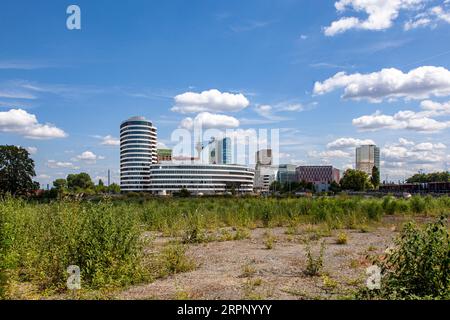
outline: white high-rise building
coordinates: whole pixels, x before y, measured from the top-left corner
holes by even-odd
[[[150,180],[150,166],[157,163],[158,158],[157,153],[157,128],[149,121],[143,117],[133,117],[121,123],[120,130],[120,178],[121,190],[124,192],[131,192],[148,191]]]
[[[380,171],[380,150],[377,146],[373,145],[364,145],[356,149],[356,169],[365,172],[370,176],[372,175],[372,171],[373,167],[377,167]]]

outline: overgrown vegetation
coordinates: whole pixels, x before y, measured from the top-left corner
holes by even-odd
[[[67,266],[76,265],[80,267],[82,287],[94,289],[110,286],[121,286],[142,281],[146,276],[141,263],[143,255],[140,224],[138,217],[130,211],[107,202],[94,204],[90,203],[62,202],[51,204],[31,205],[21,200],[8,199],[0,202],[0,214],[2,221],[2,242],[7,245],[2,245],[2,254],[3,266],[6,270],[10,281],[30,282],[34,284],[41,290],[65,290],[67,276]]]
[[[159,268],[159,276],[164,276],[191,271],[195,268],[195,264],[193,260],[189,259],[186,255],[186,246],[179,243],[170,244],[163,249],[159,257],[160,264],[158,270]]]
[[[245,197],[201,198],[143,198],[139,196],[117,200],[106,198],[99,201],[77,201],[63,200],[46,203],[28,201],[7,197],[0,201],[0,294],[12,284],[23,283],[30,284],[42,293],[62,292],[66,291],[67,269],[68,265],[77,265],[81,268],[82,287],[87,290],[120,287],[175,273],[188,271],[195,267],[186,254],[186,245],[214,241],[234,241],[250,238],[249,229],[259,228],[288,227],[295,233],[296,227],[306,223],[312,227],[309,241],[315,241],[324,236],[331,236],[332,230],[344,228],[362,230],[373,222],[379,221],[384,214],[409,215],[415,214],[437,216],[448,213],[450,208],[449,197],[400,199],[389,197],[382,199],[367,199],[360,197],[341,196],[334,198],[285,198],[281,199]],[[144,231],[160,232],[164,236],[176,237],[177,241],[185,243],[171,245],[160,252],[148,254],[144,247]],[[312,275],[319,274],[323,263],[323,251],[316,256],[309,250],[307,273]],[[266,248],[273,248],[276,238],[267,237]],[[421,254],[429,254],[424,248]]]
[[[381,290],[372,291],[363,290],[362,295],[364,297],[390,299],[450,299],[450,235],[448,227],[447,218],[442,217],[437,222],[428,224],[424,227],[420,227],[412,222],[406,224],[401,235],[396,241],[394,247],[387,250],[386,254],[378,264],[381,268],[382,272]]]

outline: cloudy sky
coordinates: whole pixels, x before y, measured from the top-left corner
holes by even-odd
[[[172,147],[171,132],[178,128],[191,129],[198,122],[209,128],[225,129],[280,128],[282,162],[298,164],[332,164],[341,169],[354,166],[354,147],[362,143],[376,143],[382,150],[382,179],[402,179],[420,170],[449,170],[450,126],[450,0],[348,0],[332,1],[294,0],[221,0],[109,1],[103,0],[51,1],[2,1],[0,5],[0,144],[18,145],[28,148],[36,162],[38,179],[43,185],[73,172],[86,171],[97,180],[112,170],[114,181],[118,181],[119,158],[118,139],[120,122],[130,116],[144,115],[158,126],[160,143]],[[66,8],[75,2],[82,9],[82,31],[66,29]]]

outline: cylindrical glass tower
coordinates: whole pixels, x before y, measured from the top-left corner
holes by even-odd
[[[157,163],[157,128],[153,126],[152,122],[148,121],[143,117],[133,117],[121,123],[120,130],[120,164],[121,190],[124,192],[140,192],[148,190],[150,179],[149,172],[151,165]]]

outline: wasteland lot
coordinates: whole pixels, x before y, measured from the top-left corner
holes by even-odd
[[[448,214],[450,206],[448,197],[401,199],[390,197],[375,199],[342,196],[335,198],[298,199],[252,198],[139,199],[114,201],[106,198],[99,202],[61,201],[48,204],[29,203],[11,199],[1,202],[2,230],[3,297],[7,299],[299,299],[328,299],[419,298],[417,290],[427,290],[422,298],[446,298],[449,292],[448,277],[444,270],[448,263],[448,235]],[[406,239],[420,239],[408,242],[408,251],[428,258],[424,260],[412,254],[408,263],[419,264],[428,263],[424,268],[432,272],[431,277],[438,280],[404,296],[397,296],[397,289],[380,292],[378,297],[366,293],[367,268],[373,265],[383,265],[388,251],[395,249],[403,256],[402,245],[393,246],[401,234]],[[78,265],[81,271],[81,290],[71,291],[66,288],[68,265]],[[416,274],[408,271],[407,275],[392,273],[416,284]],[[441,227],[426,225],[438,221],[443,216]],[[409,221],[414,221],[415,226],[407,226]],[[396,278],[385,285],[398,282]]]

